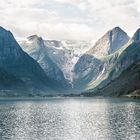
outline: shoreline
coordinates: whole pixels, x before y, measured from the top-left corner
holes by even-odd
[[[15,101],[13,100],[18,101],[35,101],[39,100],[37,101],[41,100],[39,101],[43,100],[41,101],[46,100],[54,100],[52,99],[56,100],[59,99],[57,100],[62,99],[88,99],[86,98],[91,99],[111,99],[126,100],[140,100],[140,96],[138,97],[127,96],[115,97],[111,97],[97,96],[51,96],[53,97],[47,96],[49,97],[45,96],[47,97],[0,97],[0,101]]]

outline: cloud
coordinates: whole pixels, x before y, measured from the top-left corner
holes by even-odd
[[[91,39],[95,40],[99,38],[102,34],[111,28],[115,26],[119,26],[126,30],[131,36],[139,26],[140,16],[140,4],[139,0],[119,0],[115,1],[109,0],[107,1],[101,0],[96,1],[94,0],[41,0],[43,1],[37,0],[1,0],[0,11],[0,25],[12,31],[17,38],[24,38],[28,36],[33,34],[37,34],[46,38],[57,39],[78,39],[87,40]]]

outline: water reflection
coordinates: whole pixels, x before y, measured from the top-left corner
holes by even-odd
[[[129,102],[125,103],[117,104],[117,107],[114,103],[112,107],[109,106],[108,109],[108,121],[110,131],[112,135],[111,134],[111,138],[118,139],[122,139],[127,140],[125,139],[135,140],[139,140],[140,138],[140,115],[139,110],[140,112],[140,106],[137,104],[132,102]]]
[[[58,99],[42,101],[28,101],[0,102],[0,140],[10,139],[11,140],[119,140],[123,139],[132,140],[140,140],[140,102],[133,102],[116,99],[93,99],[85,98],[81,99],[76,98],[66,99]]]

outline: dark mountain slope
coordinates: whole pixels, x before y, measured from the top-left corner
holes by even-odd
[[[91,95],[106,96],[119,96],[128,95],[137,90],[140,90],[140,61],[137,62],[133,64],[125,70],[123,71],[119,77],[114,80],[113,80],[105,86],[103,88],[99,88],[95,91],[92,93],[87,93],[87,95]],[[140,95],[140,91],[138,94]]]
[[[30,91],[33,91],[33,95],[34,94],[38,93],[38,91],[42,91],[46,93],[47,94],[52,94],[50,93],[57,90],[58,92],[59,90],[59,84],[52,80],[48,78],[43,70],[37,62],[21,49],[19,45],[16,41],[11,32],[4,29],[5,28],[0,27],[0,67],[6,71],[6,72],[11,74],[15,76],[18,80],[19,79],[27,84],[31,89]]]

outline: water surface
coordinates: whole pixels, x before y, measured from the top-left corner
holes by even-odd
[[[51,99],[41,100],[0,100],[0,140],[140,140],[140,100],[115,99],[105,99],[83,98],[49,98]]]

